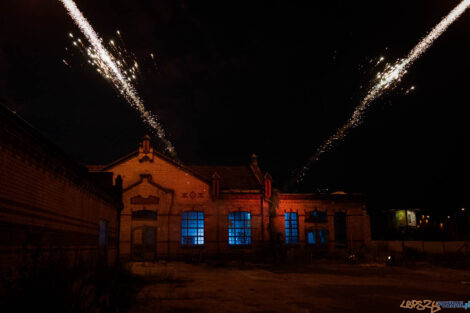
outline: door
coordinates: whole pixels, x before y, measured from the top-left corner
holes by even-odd
[[[147,227],[145,228],[144,229],[143,235],[144,251],[144,260],[155,260],[156,256],[156,229],[153,227]]]
[[[155,260],[156,256],[156,228],[148,226],[141,226],[133,229],[132,234],[132,258],[135,260],[148,261]]]
[[[345,244],[347,243],[347,239],[346,218],[346,214],[343,212],[335,212],[334,218],[335,228],[335,242],[338,244]]]

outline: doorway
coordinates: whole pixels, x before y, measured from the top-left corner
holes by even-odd
[[[149,226],[141,226],[133,229],[132,234],[132,259],[142,261],[152,261],[156,259],[156,228]]]
[[[346,218],[346,213],[342,212],[335,212],[334,218],[335,234],[335,243],[338,244],[345,244],[347,243],[347,239]]]

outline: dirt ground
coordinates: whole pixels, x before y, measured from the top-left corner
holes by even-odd
[[[271,266],[253,265],[216,267],[206,264],[193,265],[179,262],[161,263],[131,263],[131,269],[134,273],[152,278],[154,282],[146,286],[140,291],[137,302],[131,313],[160,312],[248,312],[259,313],[282,312],[419,312],[415,309],[399,308],[403,300],[430,300],[441,301],[456,300],[466,302],[470,300],[470,271],[449,269],[422,264],[411,267],[386,267],[382,265],[348,265],[324,261],[309,265]],[[458,311],[443,308],[441,312]],[[429,308],[421,312],[432,312]],[[466,311],[459,308],[459,312]]]

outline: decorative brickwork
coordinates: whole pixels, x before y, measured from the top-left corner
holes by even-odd
[[[294,212],[298,219],[296,243],[288,246],[300,248],[308,247],[307,233],[311,229],[319,229],[321,234],[328,234],[326,247],[332,249],[341,246],[356,246],[370,240],[369,218],[365,212],[364,199],[359,195],[303,194],[282,194],[272,189],[271,183],[272,179],[269,174],[263,175],[259,169],[257,156],[253,155],[251,164],[244,166],[186,166],[155,151],[144,138],[138,151],[130,154],[106,166],[99,167],[93,166],[94,170],[108,171],[123,178],[124,192],[123,196],[124,208],[121,220],[121,257],[139,259],[148,257],[172,258],[192,256],[196,253],[209,255],[228,254],[250,253],[272,243],[272,235],[284,240],[285,232],[285,212]],[[203,244],[193,245],[182,244],[182,212],[203,212],[204,220],[204,237]],[[251,228],[249,245],[229,245],[229,231],[231,224],[229,217],[231,212],[248,212],[250,217],[249,224]],[[345,212],[347,217],[344,230],[347,234],[347,242],[336,243],[335,238],[335,212]],[[321,223],[311,223],[305,220],[306,214],[316,209],[326,212],[326,219]],[[155,212],[156,219],[138,219],[132,218],[134,212],[143,210]],[[155,230],[155,236],[145,236],[144,227],[150,235],[150,229]],[[160,199],[156,202],[138,200],[137,204],[134,199]],[[153,162],[141,162],[145,156]],[[233,238],[239,235],[233,233]]]

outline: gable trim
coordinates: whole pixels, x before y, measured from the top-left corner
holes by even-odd
[[[174,190],[167,188],[164,187],[154,182],[153,183],[152,176],[149,174],[141,174],[140,176],[140,180],[134,183],[123,189],[123,192],[125,192],[141,184],[144,180],[145,179],[152,185],[162,190],[166,193],[170,193],[174,194]]]
[[[202,176],[196,173],[179,162],[176,161],[159,152],[154,152],[154,155],[169,163],[174,166],[188,173],[194,177],[208,184],[212,183],[211,182]],[[116,160],[109,164],[104,166],[101,170],[102,171],[108,171],[112,169],[114,167],[130,159],[135,156],[138,156],[139,152],[138,150],[135,151],[130,153]]]

